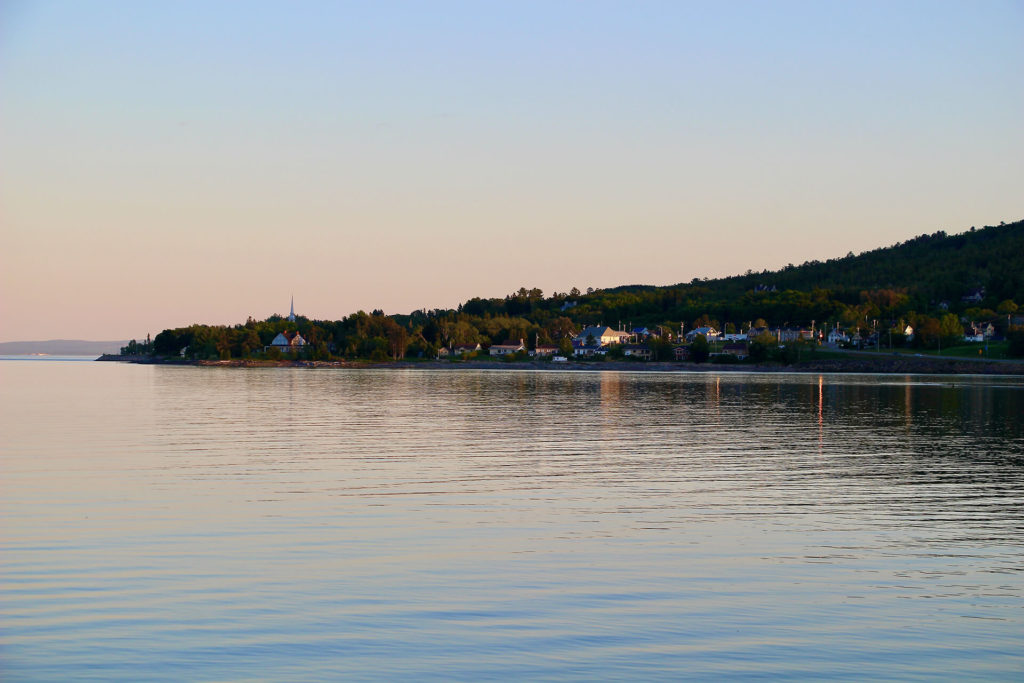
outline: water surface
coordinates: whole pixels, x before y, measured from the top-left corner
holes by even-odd
[[[0,678],[7,680],[236,680],[533,678],[569,680],[745,677],[1009,679],[1024,676],[1024,380],[1014,378],[381,370],[235,369],[9,361],[0,364],[0,514]]]

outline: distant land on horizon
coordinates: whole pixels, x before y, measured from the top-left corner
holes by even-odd
[[[0,342],[0,355],[46,354],[55,355],[98,355],[106,353],[116,354],[129,341],[97,341],[56,339],[58,340],[32,341],[20,341]]]
[[[850,252],[846,256],[712,280],[699,279],[669,287],[633,285],[545,294],[539,288],[522,288],[502,298],[471,298],[454,309],[417,310],[407,315],[388,315],[377,309],[368,314],[363,309],[340,320],[320,320],[293,313],[228,325],[193,325],[165,329],[146,344],[130,344],[126,355],[152,355],[198,361],[242,359],[275,360],[274,354],[293,353],[306,360],[434,358],[444,349],[470,348],[469,354],[492,347],[557,346],[565,355],[572,352],[570,340],[582,329],[615,325],[614,329],[645,338],[659,360],[669,359],[673,335],[704,327],[731,332],[753,328],[842,329],[864,340],[886,329],[898,348],[911,338],[914,347],[936,349],[977,335],[976,324],[993,328],[987,334],[1008,334],[1019,325],[1024,293],[1024,220],[950,235],[942,230],[856,255]]]

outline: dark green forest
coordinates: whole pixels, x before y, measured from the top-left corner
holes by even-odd
[[[308,343],[300,355],[311,360],[433,358],[441,347],[479,343],[484,347],[510,339],[565,347],[570,337],[587,325],[647,327],[663,341],[672,341],[682,330],[708,324],[724,330],[744,330],[751,326],[823,327],[836,325],[865,336],[874,330],[890,330],[900,337],[906,323],[916,328],[915,345],[929,347],[956,338],[966,322],[989,322],[1002,334],[1010,334],[1024,296],[1024,220],[950,235],[942,231],[916,237],[895,245],[840,257],[718,279],[697,279],[671,286],[628,285],[596,290],[543,293],[540,289],[523,287],[502,298],[471,298],[455,309],[418,310],[406,315],[358,312],[336,321],[314,320],[299,316],[294,324],[278,315],[234,325],[198,325],[161,331],[149,344],[137,344],[130,352],[199,359],[276,358],[280,352],[263,350],[280,331],[298,331]]]

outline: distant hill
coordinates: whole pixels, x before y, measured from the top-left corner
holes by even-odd
[[[773,271],[748,271],[744,274],[714,279],[695,279],[688,283],[665,287],[630,285],[610,288],[603,291],[658,291],[693,285],[709,289],[719,294],[739,295],[760,287],[808,291],[815,288],[837,291],[888,288],[903,288],[932,300],[958,301],[961,297],[984,288],[988,299],[1024,299],[1024,220],[950,235],[943,231],[919,236],[895,245],[821,261],[810,261]]]
[[[126,345],[128,341],[96,341],[74,340],[48,340],[44,341],[32,341],[0,342],[0,355],[48,354],[53,355],[100,355],[104,353],[118,353],[121,347]]]
[[[1024,305],[1024,220],[950,235],[943,231],[917,237],[891,246],[821,261],[811,261],[774,271],[762,270],[716,279],[697,279],[671,286],[626,285],[603,289],[577,299],[579,304],[569,315],[586,319],[627,320],[655,323],[661,320],[690,320],[704,312],[722,320],[742,321],[761,316],[772,322],[826,320],[837,317],[843,308],[875,302],[883,314],[896,316],[910,311],[923,312],[943,310],[961,311],[972,306],[993,309],[1007,299]]]

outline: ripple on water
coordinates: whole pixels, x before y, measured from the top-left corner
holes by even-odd
[[[659,678],[775,675],[788,678],[915,677],[1008,679],[1024,669],[1019,643],[1024,602],[1024,531],[1019,522],[1024,495],[1024,382],[957,378],[711,374],[248,370],[9,362],[0,367],[4,523],[0,558],[3,676],[13,679],[425,678]]]

